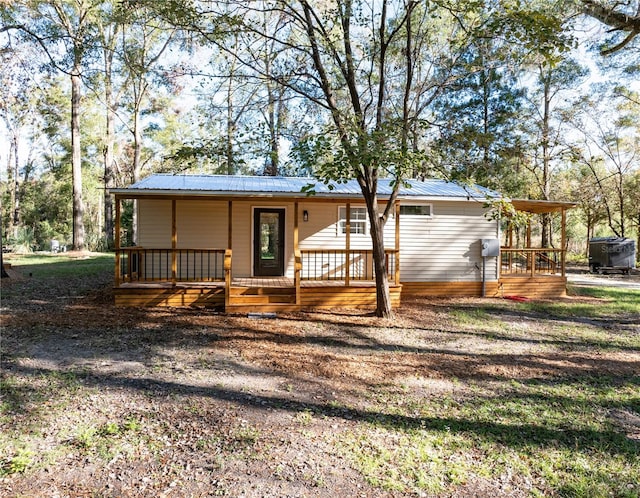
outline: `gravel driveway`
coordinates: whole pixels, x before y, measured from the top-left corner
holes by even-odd
[[[604,274],[593,274],[583,268],[569,268],[567,271],[568,282],[573,285],[582,286],[589,286],[610,287],[636,290],[640,290],[640,273],[637,269],[632,271],[630,275],[618,273]]]

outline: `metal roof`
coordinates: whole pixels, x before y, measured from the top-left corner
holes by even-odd
[[[224,175],[154,174],[126,188],[118,189],[109,189],[111,193],[127,197],[134,197],[160,195],[201,196],[250,196],[295,197],[303,198],[308,195],[302,189],[312,184],[316,197],[332,198],[337,197],[360,197],[362,193],[356,180],[351,180],[345,183],[334,183],[328,186],[314,178]],[[423,180],[409,179],[399,190],[399,197],[446,198],[470,198],[501,197],[497,192],[475,185],[465,185],[438,179],[427,179]],[[392,194],[391,179],[378,179],[378,195],[383,198]]]

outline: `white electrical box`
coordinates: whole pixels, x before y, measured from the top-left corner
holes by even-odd
[[[499,257],[500,248],[499,239],[481,239],[481,250],[482,248],[481,255],[483,257]]]

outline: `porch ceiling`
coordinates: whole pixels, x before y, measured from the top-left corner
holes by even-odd
[[[578,204],[571,202],[537,200],[515,199],[511,201],[516,210],[526,212],[537,214],[559,212],[565,209],[569,209],[573,208]]]

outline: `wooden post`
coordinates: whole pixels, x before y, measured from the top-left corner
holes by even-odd
[[[232,280],[232,262],[233,228],[233,200],[228,200],[228,237],[227,248],[225,252],[224,261],[225,289],[225,310],[228,309],[230,302],[230,295]]]
[[[171,236],[172,252],[172,286],[176,286],[177,276],[177,251],[176,253],[177,245],[177,222],[176,207],[177,201],[174,199],[172,199],[172,232]]]
[[[224,259],[225,285],[225,310],[227,310],[229,306],[230,302],[230,290],[231,286],[232,274],[232,250],[228,248],[225,252]]]
[[[395,285],[400,285],[400,203],[396,200],[395,209]]]
[[[120,286],[121,280],[120,260],[121,240],[120,234],[121,226],[121,200],[119,196],[115,196],[115,236],[114,240],[115,248],[115,281],[114,283],[116,288]]]
[[[301,258],[299,246],[299,205],[298,201],[295,201],[294,206],[294,218],[293,241],[294,265],[294,274],[295,296],[295,304],[300,306],[301,300],[301,284],[300,280],[301,264]]]
[[[232,232],[233,223],[232,214],[233,214],[232,207],[232,202],[230,199],[228,202],[228,240],[227,247],[228,249],[232,249],[232,239],[233,241]]]
[[[566,270],[565,266],[566,262],[566,249],[567,251],[566,242],[567,244],[566,237],[566,210],[563,206],[561,213],[561,257],[562,277],[566,277]]]
[[[294,201],[294,216],[293,239],[293,246],[294,252],[299,249],[299,214],[298,209],[299,211],[299,205],[298,201]]]
[[[513,226],[511,222],[508,222],[508,247],[513,250]],[[509,271],[510,273],[513,267],[513,252],[509,250],[508,265]]]
[[[526,248],[531,250],[532,246],[532,230],[531,219],[529,219],[527,224],[526,239]],[[530,266],[530,274],[532,278],[535,272],[535,253],[527,250],[528,263]]]
[[[350,213],[351,205],[348,201],[346,204],[346,233],[345,250],[346,248],[345,261],[346,265],[345,272],[345,286],[349,287],[350,283],[350,236],[351,232]]]

